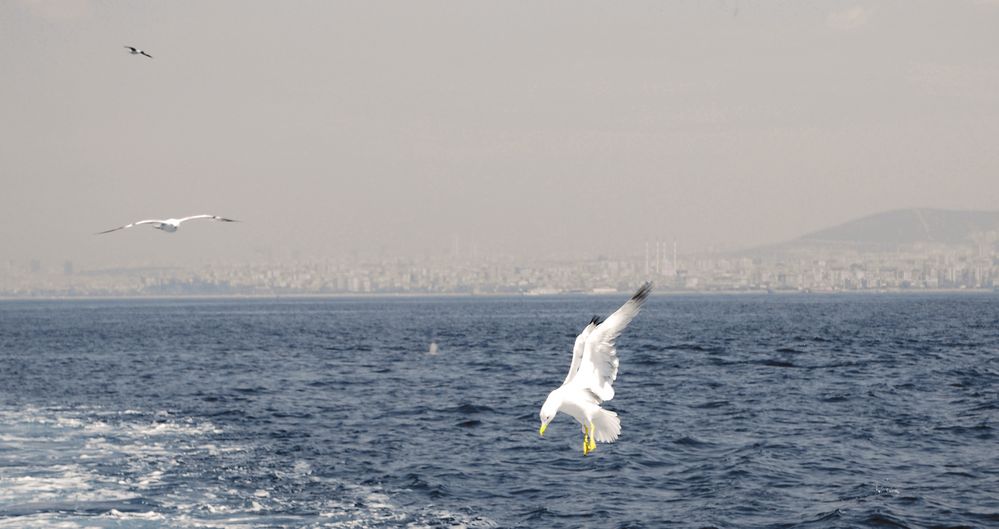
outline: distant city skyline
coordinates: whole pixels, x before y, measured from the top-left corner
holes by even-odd
[[[0,297],[235,295],[499,294],[516,295],[625,292],[650,279],[664,292],[760,292],[921,291],[945,289],[999,289],[999,212],[975,212],[932,210],[897,210],[856,220],[778,244],[734,252],[680,253],[677,241],[650,241],[644,245],[644,254],[636,252],[593,258],[556,257],[528,259],[463,251],[456,240],[451,253],[414,258],[401,256],[356,256],[333,259],[297,258],[288,260],[233,263],[218,262],[185,267],[149,262],[114,268],[77,268],[73,261],[54,263],[6,261],[0,275]]]
[[[0,262],[74,263],[76,270],[155,264],[190,268],[215,263],[345,259],[381,255],[423,259],[453,252],[536,260],[559,256],[582,259],[641,255],[646,241],[679,241],[681,253],[748,248],[780,241],[866,215],[909,206],[993,211],[999,207],[999,53],[999,3],[989,1],[804,3],[726,1],[616,4],[560,1],[543,5],[498,3],[280,3],[253,0],[119,4],[93,0],[16,0],[0,3],[0,65],[8,82],[0,84]],[[203,225],[172,235],[137,229],[98,238],[93,233],[138,219],[214,213],[244,221],[234,226]],[[124,46],[137,46],[155,58],[133,56]]]
[[[182,268],[152,266],[78,271],[70,260],[47,267],[37,260],[29,263],[8,262],[0,281],[0,297],[160,296],[333,295],[403,294],[544,295],[572,293],[622,293],[647,280],[655,281],[660,292],[689,293],[726,292],[833,292],[866,291],[886,292],[966,289],[994,291],[999,288],[999,237],[993,237],[986,252],[942,246],[875,252],[798,250],[782,257],[756,258],[709,254],[659,260],[653,268],[639,258],[529,262],[478,260],[427,261],[400,259],[381,261],[304,261],[275,264],[210,265]]]

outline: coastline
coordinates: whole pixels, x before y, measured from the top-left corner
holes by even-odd
[[[70,296],[0,296],[0,302],[43,301],[131,301],[182,300],[311,300],[334,299],[338,300],[391,299],[418,299],[423,298],[446,299],[471,298],[514,298],[541,299],[575,297],[614,297],[630,294],[630,291],[594,292],[572,291],[568,292],[524,293],[414,293],[410,292],[332,293],[245,294],[202,294],[94,296],[90,295]],[[653,291],[652,296],[657,297],[768,296],[799,297],[804,295],[821,296],[938,295],[982,295],[999,294],[997,290],[989,288],[949,288],[942,289],[803,290],[669,290]]]

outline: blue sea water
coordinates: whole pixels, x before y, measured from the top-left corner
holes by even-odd
[[[0,528],[224,528],[547,527],[556,528],[761,527],[999,527],[999,296],[992,295],[654,296],[618,341],[621,362],[616,398],[605,405],[622,417],[622,438],[583,458],[579,426],[563,414],[539,438],[537,413],[548,392],[560,384],[569,365],[572,340],[593,314],[608,314],[627,297],[453,298],[249,300],[13,301],[0,303]],[[432,339],[439,343],[439,355],[425,354]]]

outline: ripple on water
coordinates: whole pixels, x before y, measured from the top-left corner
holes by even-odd
[[[541,439],[537,433],[539,407],[566,374],[573,337],[593,313],[605,314],[620,305],[617,297],[277,300],[184,300],[0,303],[0,502],[0,528],[73,527],[123,528],[538,527],[914,527],[997,527],[999,464],[995,458],[999,301],[996,296],[681,296],[653,297],[617,343],[621,363],[611,408],[622,418],[622,439],[583,458],[579,425],[561,414]],[[431,336],[439,343],[440,356],[424,355]]]
[[[337,480],[315,476],[313,466],[305,460],[294,461],[286,470],[266,470],[254,466],[253,450],[216,439],[225,432],[213,423],[178,417],[168,412],[143,413],[134,410],[118,413],[97,409],[57,409],[0,410],[0,494],[0,528],[160,528],[165,526],[186,528],[298,526],[321,527],[392,527],[400,523],[439,527],[442,520],[451,526],[494,527],[487,518],[439,509],[403,509],[377,487],[345,484]],[[433,495],[446,496],[449,488],[445,484],[430,485],[419,474],[411,474],[411,485]],[[254,488],[258,483],[267,483],[269,488]],[[261,471],[270,477],[261,481]]]

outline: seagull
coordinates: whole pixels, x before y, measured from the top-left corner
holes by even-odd
[[[143,55],[149,58],[153,58],[153,57],[144,51],[131,46],[123,46],[128,49],[129,49],[131,54],[134,55]]]
[[[583,445],[584,456],[596,449],[596,442],[611,443],[617,440],[621,431],[620,422],[616,413],[601,408],[600,404],[613,398],[615,394],[612,384],[616,379],[619,362],[616,352],[615,340],[636,315],[652,290],[652,282],[645,282],[627,302],[604,321],[595,315],[575,340],[572,360],[569,372],[561,386],[550,393],[541,409],[539,435],[543,436],[548,425],[559,411],[569,414],[581,424],[584,436]]]
[[[209,219],[224,222],[238,222],[237,220],[225,218],[218,216],[205,214],[201,214],[178,219],[172,218],[161,220],[155,219],[143,220],[100,232],[96,235],[104,234],[141,225],[148,224],[157,229],[170,233],[176,232],[182,223],[190,220],[201,219]]]

